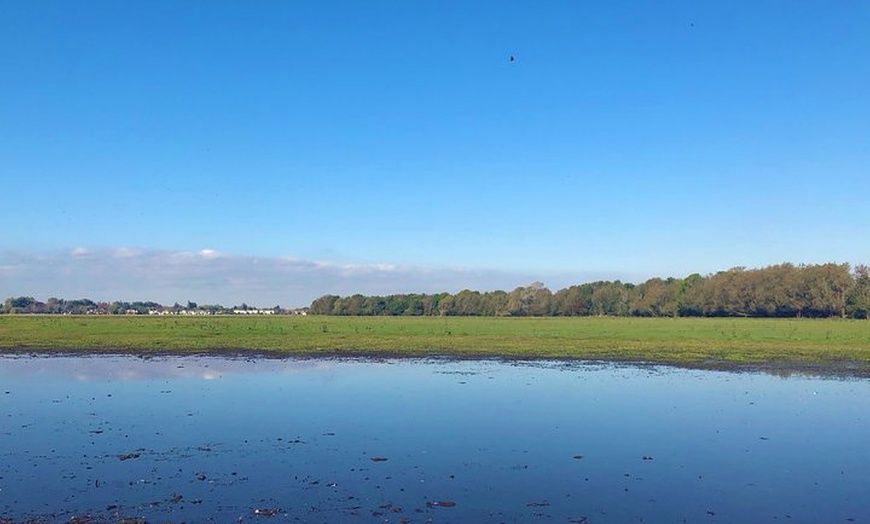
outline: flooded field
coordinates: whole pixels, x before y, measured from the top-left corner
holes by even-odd
[[[200,357],[101,357],[0,357],[0,522],[229,522],[532,522],[870,522],[870,380],[793,376],[590,363],[414,360],[253,360]]]

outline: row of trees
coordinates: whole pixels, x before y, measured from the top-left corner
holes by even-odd
[[[50,298],[45,302],[38,301],[32,297],[24,296],[18,297],[8,297],[0,308],[0,312],[5,313],[42,313],[65,314],[93,314],[100,310],[108,311],[110,304],[106,303],[97,303],[89,299],[65,300],[54,297]]]
[[[238,312],[259,311],[266,311],[243,304],[239,306],[225,307],[221,305],[199,305],[195,302],[188,301],[186,305],[176,303],[170,307],[151,301],[128,301],[98,302],[88,299],[67,300],[54,297],[48,299],[44,302],[28,296],[8,297],[0,307],[0,314],[50,314],[95,315],[143,314],[234,314]],[[298,310],[284,310],[279,305],[269,309],[276,314],[298,313]]]
[[[870,267],[858,264],[852,272],[849,264],[794,265],[786,263],[758,269],[735,268],[707,276],[694,274],[682,279],[670,278],[652,278],[638,285],[616,281],[602,281],[572,286],[554,293],[538,282],[509,291],[482,292],[465,290],[455,294],[406,294],[383,296],[364,296],[359,294],[347,297],[328,295],[315,299],[309,309],[310,314],[331,315],[489,316],[639,316],[661,317],[668,316],[834,317],[870,318]]]
[[[736,268],[706,276],[694,274],[682,279],[652,278],[638,285],[616,281],[602,281],[572,286],[553,293],[540,282],[509,291],[482,292],[465,290],[455,294],[404,294],[384,296],[364,296],[359,294],[347,297],[326,295],[314,300],[309,309],[285,310],[277,306],[267,311],[274,313],[307,313],[325,315],[496,316],[694,316],[827,317],[870,318],[870,267],[860,264],[852,270],[848,264],[794,265],[788,263],[757,269]],[[199,305],[194,302],[164,306],[155,302],[95,302],[89,299],[69,300],[50,298],[44,302],[28,297],[9,297],[0,306],[0,313],[93,314],[229,314],[262,311],[244,304],[228,308],[218,305]]]

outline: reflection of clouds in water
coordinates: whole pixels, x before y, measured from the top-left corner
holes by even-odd
[[[317,369],[329,369],[335,366],[332,361],[324,359],[287,359],[265,358],[259,359],[203,356],[145,358],[130,356],[101,356],[0,356],[0,377],[20,378],[25,377],[66,377],[81,381],[146,381],[168,379],[188,379],[215,380],[227,375],[255,374],[259,373],[286,374]]]

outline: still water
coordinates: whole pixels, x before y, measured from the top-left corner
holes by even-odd
[[[590,363],[417,360],[252,360],[203,357],[144,359],[132,357],[0,357],[0,519],[69,522],[73,516],[89,515],[93,520],[140,517],[152,522],[573,522],[577,523],[782,522],[870,522],[870,381]]]

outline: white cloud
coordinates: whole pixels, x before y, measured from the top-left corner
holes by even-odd
[[[266,307],[278,304],[285,307],[308,306],[313,299],[325,294],[349,295],[354,293],[371,294],[458,292],[463,289],[481,290],[510,289],[538,280],[546,282],[552,289],[603,278],[619,278],[619,275],[604,276],[600,274],[552,275],[479,269],[426,267],[388,264],[341,264],[288,257],[259,257],[223,254],[211,249],[196,251],[177,251],[122,247],[95,249],[78,247],[69,250],[41,253],[0,252],[0,298],[25,295],[43,300],[52,296],[70,299],[89,298],[96,300],[152,300],[166,304],[191,301],[229,305],[245,303]]]

